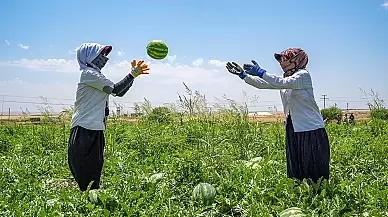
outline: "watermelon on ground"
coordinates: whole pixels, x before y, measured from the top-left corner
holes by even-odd
[[[164,173],[155,173],[157,174],[153,174],[149,179],[150,182],[154,183],[162,179],[164,175]]]
[[[94,190],[90,190],[88,196],[88,200],[93,204],[98,205],[102,204],[102,202],[100,198],[99,197],[98,191],[93,189]]]
[[[249,167],[253,169],[257,169],[256,168],[260,169],[262,167],[258,164],[264,159],[261,157],[257,157],[253,158],[247,162],[246,161],[245,166]]]
[[[214,187],[210,184],[206,183],[200,183],[195,187],[193,191],[193,195],[192,195],[195,200],[197,200],[201,199],[204,204],[205,205],[207,206],[212,204],[214,200],[216,195],[216,191]]]
[[[303,217],[307,216],[301,211],[303,210],[297,207],[293,207],[283,210],[280,214],[279,212],[279,217]]]

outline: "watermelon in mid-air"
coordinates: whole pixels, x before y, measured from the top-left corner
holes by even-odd
[[[205,205],[207,206],[212,204],[214,200],[216,195],[216,191],[214,187],[210,184],[206,183],[200,183],[195,187],[193,191],[193,195],[192,195],[195,200],[202,200]]]
[[[165,42],[164,42],[160,40],[153,40],[148,43],[147,48],[146,46],[148,56],[149,56],[154,59],[160,60],[165,58],[167,56],[168,52],[168,47]]]
[[[303,217],[307,216],[301,211],[303,210],[297,207],[293,207],[283,210],[280,214],[279,212],[279,217]]]

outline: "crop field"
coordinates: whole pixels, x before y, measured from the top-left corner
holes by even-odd
[[[105,160],[102,177],[102,185],[99,193],[100,203],[91,203],[88,198],[88,192],[80,193],[71,175],[67,162],[67,143],[69,132],[69,125],[49,124],[32,126],[12,125],[0,127],[0,216],[277,216],[282,211],[291,207],[300,207],[307,216],[388,216],[388,121],[372,120],[354,124],[328,124],[326,128],[329,136],[331,149],[330,180],[319,185],[307,181],[299,182],[286,178],[285,145],[284,140],[285,134],[282,123],[257,123],[237,117],[227,118],[193,118],[161,122],[145,119],[135,123],[110,120],[106,133]],[[210,183],[216,190],[216,196],[212,204],[206,206],[202,201],[193,199],[192,195],[194,188],[200,183]],[[155,174],[160,174],[158,179],[149,178]],[[250,159],[256,159],[255,163],[247,164]]]

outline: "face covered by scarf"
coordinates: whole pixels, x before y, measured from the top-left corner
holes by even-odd
[[[106,64],[109,59],[107,56],[111,51],[112,50],[112,46],[106,46],[95,43],[83,43],[77,50],[77,59],[80,66],[80,70],[82,70],[86,68],[87,67],[91,67],[97,70],[101,70]]]
[[[280,54],[278,53],[274,54],[275,58],[280,64],[284,72],[283,77],[287,77],[292,75],[297,71],[300,69],[304,69],[307,65],[308,61],[308,56],[306,52],[300,48],[290,48],[286,50],[281,52]]]

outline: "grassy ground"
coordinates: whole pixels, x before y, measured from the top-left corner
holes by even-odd
[[[388,216],[388,122],[374,121],[354,125],[343,125],[331,124],[327,126],[331,148],[331,177],[329,183],[323,183],[321,187],[304,182],[300,184],[286,178],[284,132],[281,123],[258,123],[229,119],[221,121],[206,119],[162,124],[156,124],[150,121],[131,123],[118,122],[110,124],[105,134],[106,138],[105,160],[100,196],[103,203],[96,206],[88,201],[87,194],[83,194],[78,190],[67,166],[67,141],[69,133],[68,126],[55,125],[29,126],[0,126],[0,216],[197,216],[275,216],[284,209],[291,207],[300,207],[309,216],[366,216]],[[209,208],[191,199],[192,191],[196,185],[202,182],[210,183],[215,187],[217,194],[213,205]],[[245,166],[243,162],[256,157],[263,157],[254,168]],[[161,180],[153,182],[149,179],[152,175],[160,172],[165,174]]]

